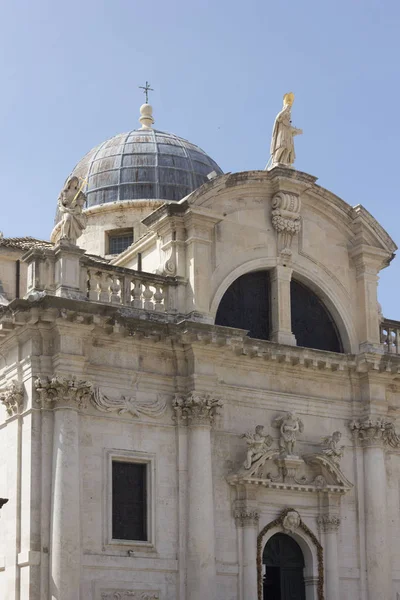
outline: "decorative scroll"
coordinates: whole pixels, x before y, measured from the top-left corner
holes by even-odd
[[[274,228],[277,232],[278,248],[278,253],[288,258],[292,255],[291,247],[293,237],[300,231],[301,225],[300,216],[301,202],[299,196],[293,193],[280,191],[273,197],[272,202],[271,220]]]
[[[167,400],[166,396],[158,394],[156,400],[142,399],[137,398],[136,393],[132,396],[127,397],[122,395],[118,398],[111,398],[104,394],[99,387],[94,387],[91,400],[93,405],[100,411],[105,412],[116,412],[121,415],[129,412],[132,416],[139,418],[142,414],[149,417],[159,417],[165,412],[167,404]]]

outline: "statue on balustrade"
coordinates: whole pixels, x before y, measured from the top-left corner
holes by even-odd
[[[68,179],[63,188],[58,199],[58,209],[62,215],[61,224],[61,231],[60,240],[64,240],[72,244],[76,245],[77,240],[85,229],[87,224],[87,217],[83,212],[83,208],[86,202],[86,195],[82,192],[83,184],[77,176],[73,176]]]
[[[286,93],[283,99],[283,107],[275,119],[272,136],[270,152],[270,159],[267,165],[266,169],[281,166],[291,167],[295,160],[295,153],[293,137],[302,134],[302,130],[292,126],[291,117],[291,110],[294,100],[294,93]]]

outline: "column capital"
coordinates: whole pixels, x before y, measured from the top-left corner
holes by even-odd
[[[34,385],[39,397],[37,401],[44,408],[72,408],[77,410],[85,408],[92,395],[93,389],[92,383],[84,380],[79,380],[74,376],[70,378],[62,377],[57,375],[51,378],[36,379]]]
[[[318,526],[323,532],[328,533],[335,533],[338,531],[341,521],[340,517],[337,515],[326,514],[317,517],[317,522]]]
[[[239,527],[253,526],[257,526],[259,521],[259,513],[255,510],[250,510],[245,508],[241,508],[234,511],[234,516],[236,524]]]
[[[24,393],[24,389],[22,384],[15,379],[6,384],[8,385],[0,391],[0,401],[4,406],[7,412],[8,416],[12,416],[20,413],[23,405]]]
[[[356,441],[360,443],[364,447],[378,447],[385,449],[389,447],[396,448],[400,448],[400,438],[397,434],[393,422],[388,419],[380,417],[375,418],[367,417],[367,418],[350,422],[349,426]]]
[[[216,416],[220,414],[219,409],[223,404],[221,400],[208,393],[201,393],[193,391],[185,395],[183,394],[176,394],[173,403],[173,408],[175,412],[175,420],[179,423],[187,424],[193,426],[211,426],[215,421]]]

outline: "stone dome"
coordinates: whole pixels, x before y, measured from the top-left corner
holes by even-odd
[[[206,182],[208,174],[214,171],[218,174],[222,174],[220,167],[199,147],[173,134],[151,129],[142,128],[115,136],[91,150],[76,166],[71,174],[84,178],[88,182],[83,191],[87,194],[87,208],[101,204],[127,200],[156,199],[172,201],[178,201]]]

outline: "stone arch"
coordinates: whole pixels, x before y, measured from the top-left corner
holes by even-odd
[[[289,532],[283,528],[283,522],[287,514],[296,509],[290,508],[286,508],[280,513],[279,517],[266,525],[260,532],[257,538],[257,576],[258,600],[262,600],[263,596],[262,567],[262,561],[263,549],[270,538],[277,533],[284,533],[292,537],[299,545],[303,553],[305,564],[305,579],[316,578],[316,596],[313,590],[306,596],[307,600],[325,600],[324,591],[324,575],[323,552],[322,546],[315,535],[300,518],[299,527],[293,532]]]
[[[291,267],[293,271],[292,277],[301,282],[318,296],[325,305],[334,320],[340,336],[344,353],[355,353],[358,349],[358,340],[353,320],[348,308],[350,303],[346,290],[337,284],[333,278],[329,278],[324,270],[315,265],[311,269],[301,261],[293,261]],[[218,308],[223,296],[233,282],[241,276],[252,271],[269,270],[277,265],[277,257],[264,257],[255,259],[250,259],[233,268],[222,278],[217,282],[212,282],[214,288],[210,301],[210,315],[215,319]]]

